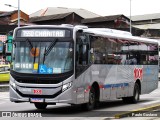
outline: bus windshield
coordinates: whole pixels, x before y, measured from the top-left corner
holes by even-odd
[[[29,40],[31,39],[26,39],[26,41],[15,42],[15,43],[13,46],[13,61],[12,59],[13,65],[13,70],[20,73],[24,73],[43,74],[58,74],[68,72],[72,70],[73,68],[73,43],[71,42],[62,42],[57,40],[59,39],[56,39],[52,41],[38,41],[40,42],[33,41]]]

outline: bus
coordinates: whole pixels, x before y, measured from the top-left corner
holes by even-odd
[[[77,25],[75,26],[63,24],[61,25],[40,25],[19,27],[14,30],[13,39],[12,59],[10,73],[10,101],[15,103],[26,102],[33,103],[37,109],[45,109],[49,105],[56,105],[56,103],[66,103],[72,105],[78,105],[87,110],[93,110],[99,102],[110,100],[121,99],[127,103],[137,103],[140,99],[140,95],[150,93],[158,87],[158,44],[157,40],[137,37],[133,36],[128,32],[104,28],[88,28],[87,26]]]
[[[160,41],[158,39],[159,49],[159,81],[160,79]]]

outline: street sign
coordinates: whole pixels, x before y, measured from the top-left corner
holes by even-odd
[[[45,65],[39,65],[39,73],[42,74],[46,74],[47,72],[47,66]]]

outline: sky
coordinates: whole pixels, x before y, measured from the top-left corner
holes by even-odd
[[[131,3],[131,16],[139,15],[156,13],[160,13],[160,0],[20,0],[20,9],[24,12],[28,14],[31,14],[41,9],[45,9],[48,7],[59,7],[76,8],[80,8],[88,10],[95,13],[103,16],[112,15],[123,14],[127,16],[130,16],[130,1]],[[9,4],[13,6],[18,7],[18,0],[0,0],[0,11],[9,11],[16,10],[16,8],[6,6],[3,4]]]

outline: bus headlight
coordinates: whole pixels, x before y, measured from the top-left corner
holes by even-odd
[[[68,82],[70,83],[65,84],[62,86],[62,90],[63,92],[72,86],[72,82]]]
[[[10,85],[15,89],[16,89],[16,85],[14,81],[16,81],[11,77],[10,81]]]

